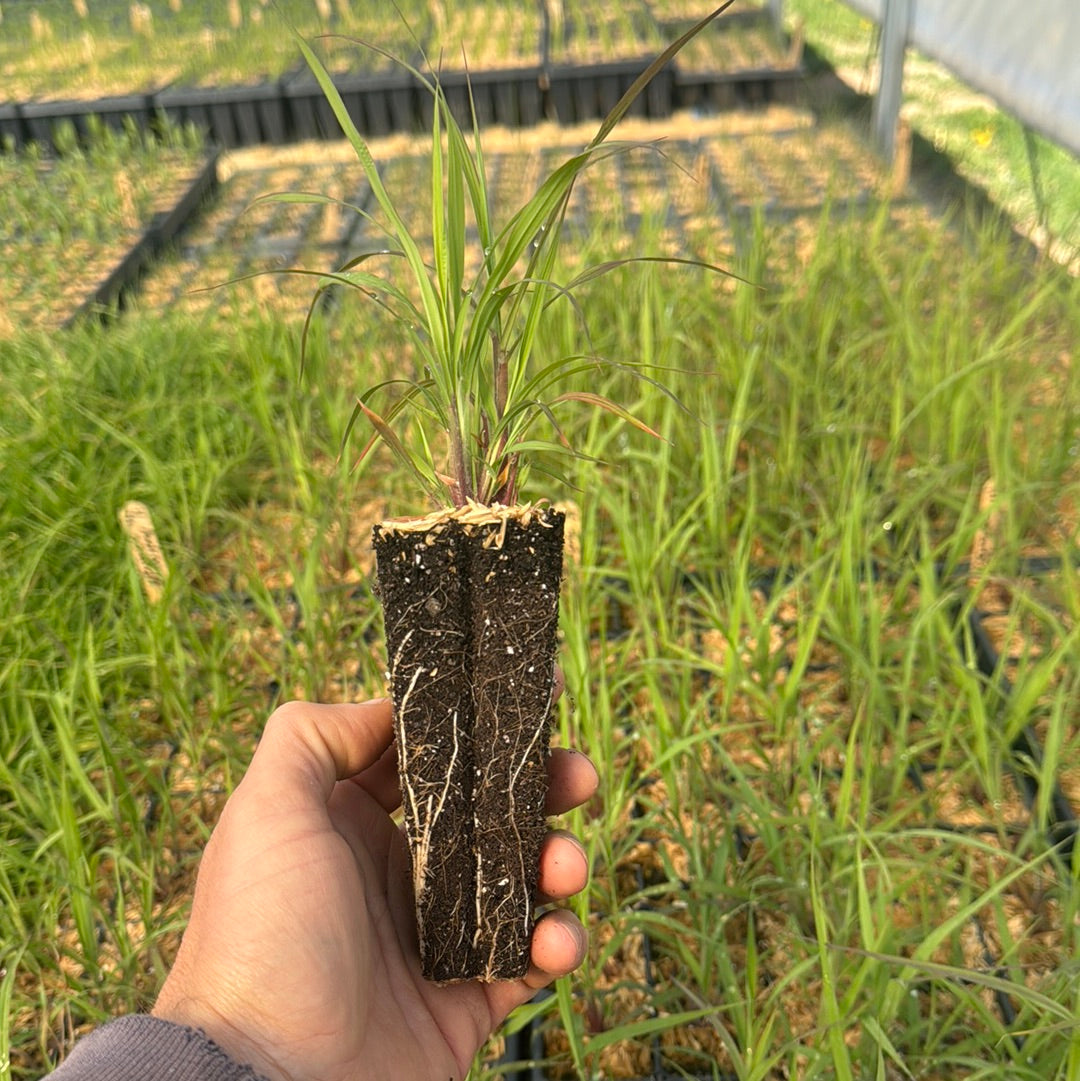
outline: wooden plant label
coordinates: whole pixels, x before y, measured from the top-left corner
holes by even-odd
[[[136,567],[147,598],[152,605],[161,600],[168,577],[168,566],[159,543],[150,512],[146,505],[137,501],[128,501],[119,512],[121,527],[129,539],[129,550]]]
[[[544,835],[549,735],[563,547],[563,514],[549,509],[472,507],[416,522],[386,522],[374,528],[378,583],[384,613],[406,829],[410,850],[424,977],[438,982],[511,980],[524,976],[528,967],[539,854]]]

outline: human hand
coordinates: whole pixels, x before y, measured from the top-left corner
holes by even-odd
[[[580,921],[565,909],[549,912],[538,921],[532,939],[532,968],[522,981],[435,986],[421,976],[407,848],[403,834],[389,817],[400,801],[390,702],[384,699],[353,705],[287,704],[272,715],[245,777],[230,798],[205,850],[198,877],[190,921],[175,963],[152,1012],[160,1018],[201,1029],[233,1057],[274,1080],[384,1078],[461,1080],[482,1043],[513,1008],[529,1000],[538,988],[579,966],[585,954],[586,936]],[[542,901],[563,899],[585,887],[588,871],[584,850],[572,836],[553,830],[542,851],[538,889]],[[598,783],[595,769],[583,754],[556,749],[551,753],[548,814],[562,813],[587,800]]]

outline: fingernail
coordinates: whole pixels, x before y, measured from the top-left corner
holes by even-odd
[[[580,856],[587,869],[589,863],[587,850],[579,838],[574,834],[566,830],[556,828],[549,831],[549,838],[557,838],[561,841],[569,842],[574,849]]]
[[[575,919],[563,923],[563,928],[575,951],[574,955],[578,959],[575,965],[580,963],[584,958],[587,950],[588,942],[588,935],[583,925]]]

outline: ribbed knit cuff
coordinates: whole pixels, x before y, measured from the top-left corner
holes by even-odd
[[[129,1015],[111,1021],[80,1040],[62,1064],[45,1081],[195,1081],[265,1081],[264,1077],[248,1066],[235,1062],[221,1048],[199,1031],[147,1015]]]

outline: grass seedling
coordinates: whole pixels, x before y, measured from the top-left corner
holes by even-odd
[[[545,418],[560,432],[555,408],[569,402],[599,407],[631,423],[640,423],[619,403],[587,391],[557,391],[570,376],[598,361],[573,355],[534,370],[533,357],[538,330],[553,302],[572,301],[576,289],[626,261],[589,268],[565,285],[554,280],[567,206],[576,180],[593,161],[613,151],[604,144],[639,93],[687,41],[729,6],[725,3],[652,61],[601,125],[588,146],[553,169],[529,200],[500,223],[491,208],[480,132],[469,143],[437,80],[431,83],[415,70],[435,99],[430,176],[430,249],[405,219],[327,72],[306,42],[299,43],[367,175],[390,249],[362,253],[328,279],[322,288],[344,283],[369,297],[408,330],[418,359],[418,378],[403,377],[365,392],[353,413],[353,422],[363,417],[436,503],[460,508],[469,503],[514,505],[523,486],[530,456],[539,450],[560,450],[560,440],[538,439],[533,428]],[[401,413],[410,414],[415,427],[408,440],[398,435],[393,425]],[[407,280],[371,268],[377,259],[404,266]],[[326,201],[326,196],[289,194],[268,197],[284,201]],[[377,395],[396,393],[381,415],[373,406]],[[467,252],[469,226],[477,232],[473,249]]]

